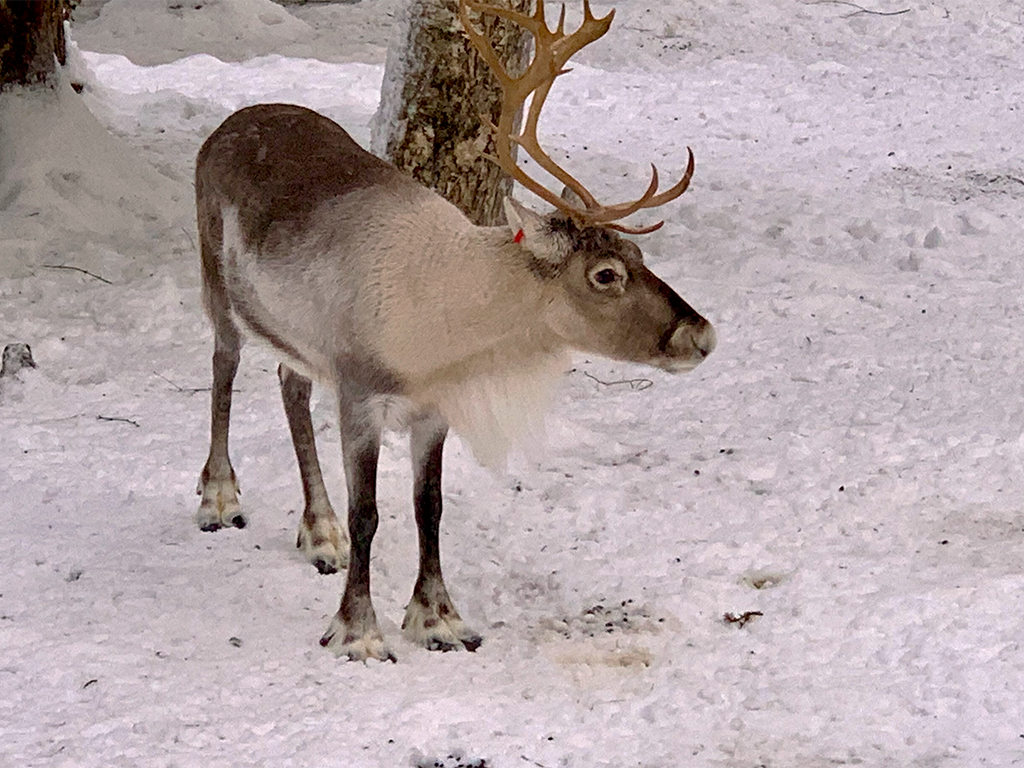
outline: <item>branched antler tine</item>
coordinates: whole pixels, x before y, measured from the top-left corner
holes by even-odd
[[[681,179],[671,188],[659,194],[655,194],[658,184],[658,175],[656,167],[652,165],[652,179],[645,194],[635,202],[606,206],[600,206],[590,217],[597,223],[605,223],[623,218],[641,209],[658,207],[677,198],[685,192],[688,187],[694,171],[694,159],[692,151],[688,146],[689,159],[687,167]],[[620,231],[628,231],[617,226]]]
[[[663,220],[652,225],[640,226],[635,227],[613,223],[607,223],[602,226],[627,234],[637,235],[650,233],[659,230],[665,224]]]
[[[600,18],[594,17],[589,11],[589,5],[586,5],[584,20],[576,31],[568,35],[562,34],[553,40],[551,47],[554,60],[558,62],[559,69],[567,62],[570,57],[587,45],[602,37],[609,29],[615,14],[614,8],[607,16]]]
[[[688,187],[694,172],[695,163],[692,150],[687,146],[688,156],[688,162],[687,167],[681,179],[671,188],[653,197],[645,207],[655,207],[660,206],[677,198],[683,194]]]
[[[643,208],[650,207],[648,203],[656,194],[659,183],[658,170],[652,163],[652,173],[651,180],[644,194],[638,199],[634,201],[610,205],[600,205],[589,215],[595,223],[603,223],[623,218]]]
[[[537,163],[543,169],[564,185],[575,192],[583,202],[587,210],[600,207],[592,193],[578,180],[554,161],[540,146],[537,136],[537,126],[541,109],[554,80],[544,83],[534,94],[522,134],[516,140]],[[557,207],[566,210],[567,203],[559,196],[560,203]]]
[[[506,7],[479,2],[475,0],[464,0],[460,5],[460,18],[468,29],[467,19],[462,13],[462,8],[468,8],[481,13],[490,13],[522,27],[535,36],[541,34],[540,29],[541,27],[550,34],[544,22],[542,1],[537,3],[537,11],[534,15],[530,16]]]
[[[544,0],[536,0],[534,11],[532,17],[535,21],[539,20],[545,27],[547,30],[546,17],[544,5]]]

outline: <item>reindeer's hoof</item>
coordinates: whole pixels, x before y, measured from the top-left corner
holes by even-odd
[[[365,661],[373,659],[395,663],[397,659],[388,647],[378,629],[372,629],[360,635],[353,632],[348,632],[343,622],[336,616],[327,630],[320,640],[320,645],[326,648],[340,658],[345,658],[351,661]]]
[[[347,533],[340,525],[332,511],[328,510],[328,514],[316,516],[311,526],[308,521],[310,516],[307,512],[300,523],[296,545],[307,559],[322,574],[327,575],[335,573],[348,566],[349,540]]]
[[[321,575],[330,575],[338,572],[339,568],[335,562],[327,560],[318,556],[313,562],[314,566]]]
[[[344,550],[344,558],[332,545],[325,543],[315,547],[304,546],[301,535],[297,545],[305,557],[317,570],[321,575],[328,575],[336,573],[347,566],[347,557],[348,551],[347,546]]]
[[[222,522],[220,515],[211,515],[208,511],[204,514],[202,507],[197,517],[200,530],[204,532],[214,532],[229,527],[233,527],[241,529],[247,527],[247,519],[242,513],[238,513],[230,517],[226,522]]]
[[[238,500],[238,486],[234,476],[225,480],[200,480],[198,491],[202,498],[196,517],[196,521],[201,531],[212,532],[226,527],[245,528],[248,521],[241,510]]]
[[[466,627],[454,609],[448,608],[444,617],[440,615],[437,606],[425,606],[418,600],[414,598],[410,603],[402,626],[405,637],[412,642],[434,651],[448,652],[459,650],[476,651],[483,643],[482,636]]]
[[[428,650],[432,651],[447,652],[462,650],[474,652],[483,644],[483,637],[472,632],[468,637],[460,638],[458,642],[454,643],[436,638],[430,638],[423,642],[424,647]]]

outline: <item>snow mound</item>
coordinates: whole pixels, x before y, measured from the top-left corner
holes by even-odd
[[[111,0],[102,9],[98,18],[76,29],[76,36],[85,48],[92,51],[121,53],[137,64],[148,65],[166,63],[190,54],[204,52],[226,61],[238,61],[273,52],[296,56],[310,56],[309,47],[318,35],[309,24],[296,18],[270,0],[169,0],[162,2],[147,0]],[[153,46],[153,39],[165,41],[163,45]]]
[[[161,175],[103,127],[68,83],[52,88],[20,89],[0,94],[0,220],[6,239],[22,243],[22,248],[6,248],[0,251],[0,269],[37,261],[39,254],[52,258],[51,244],[68,241],[60,233],[75,232],[75,242],[90,241],[114,245],[134,243],[156,236],[178,223],[188,210],[189,190]]]

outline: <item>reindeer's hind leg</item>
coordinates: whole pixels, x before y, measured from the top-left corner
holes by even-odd
[[[215,348],[213,358],[213,383],[211,401],[211,443],[207,461],[202,471],[197,490],[202,499],[196,518],[199,527],[205,531],[214,531],[224,527],[245,527],[247,521],[241,511],[238,500],[239,486],[228,455],[228,435],[233,382],[240,355],[241,341],[237,331],[229,320],[225,320],[222,327],[215,327]]]
[[[204,297],[208,314],[214,327],[213,380],[211,400],[211,442],[208,458],[200,477],[196,492],[203,497],[195,519],[203,531],[214,531],[224,527],[244,528],[247,522],[238,502],[239,487],[228,453],[228,436],[233,382],[239,361],[242,339],[231,317],[230,306],[219,270],[219,261],[223,245],[222,222],[217,210],[206,210],[202,196],[196,195],[200,213],[198,218],[204,285]]]
[[[403,623],[404,634],[410,640],[431,650],[449,651],[464,648],[473,652],[481,645],[482,637],[465,626],[450,598],[442,577],[439,549],[439,529],[442,510],[441,482],[443,446],[448,426],[436,415],[416,421],[411,427],[411,453],[414,464],[414,506],[419,535],[419,574]]]
[[[347,532],[339,523],[328,498],[318,459],[309,405],[312,386],[310,380],[283,364],[278,369],[282,395],[299,467],[304,492],[305,506],[298,533],[297,546],[321,574],[330,574],[347,565],[349,544]]]
[[[346,584],[340,607],[320,642],[336,654],[354,660],[376,659],[394,661],[394,656],[388,648],[379,629],[371,600],[370,583],[370,548],[378,525],[376,501],[376,480],[381,428],[369,402],[346,402],[343,396],[339,408],[339,416],[348,492],[348,526],[351,539],[349,565]]]

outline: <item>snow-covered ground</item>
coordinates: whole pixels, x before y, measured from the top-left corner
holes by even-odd
[[[261,100],[286,100],[319,108],[367,143],[396,1],[278,7],[265,0],[111,0],[74,27],[73,69],[86,90],[0,96],[0,343],[29,342],[39,368],[0,381],[0,765],[22,766],[527,766],[1003,766],[1024,764],[1024,360],[1024,10],[1011,0],[876,0],[869,15],[848,4],[745,0],[620,1],[615,25],[550,96],[542,140],[602,197],[627,197],[643,187],[651,159],[669,176],[693,146],[698,165],[691,191],[667,209],[664,230],[640,239],[654,269],[718,327],[719,350],[688,378],[579,357],[548,420],[548,447],[498,475],[478,467],[456,439],[447,451],[443,548],[448,583],[465,619],[487,637],[478,653],[432,654],[401,641],[398,625],[416,573],[406,441],[393,435],[383,452],[373,578],[376,607],[399,663],[343,663],[316,644],[338,602],[344,575],[321,577],[293,549],[301,492],[270,355],[249,347],[237,380],[232,447],[251,526],[207,535],[194,527],[195,483],[207,450],[210,333],[201,309],[190,174],[199,144],[232,109]],[[328,483],[344,508],[338,441],[327,397],[315,409]]]

